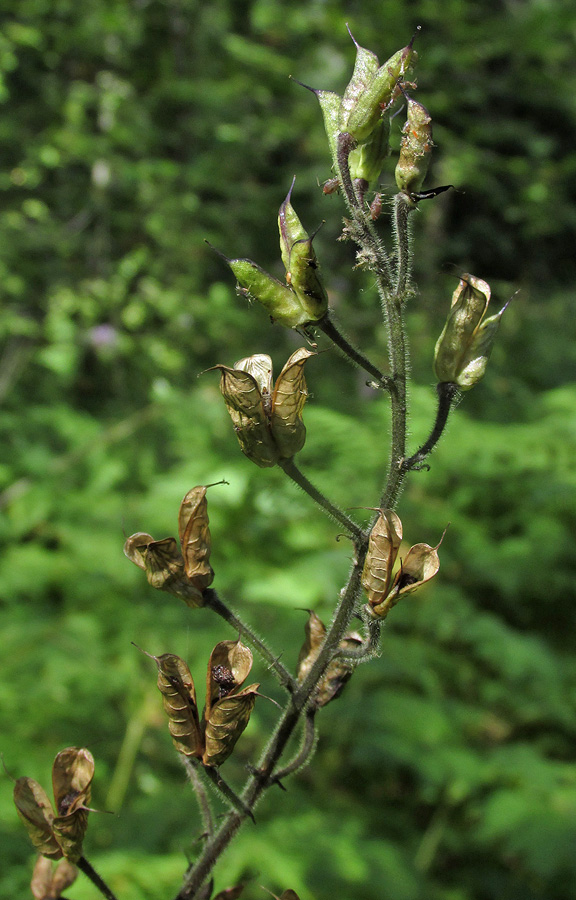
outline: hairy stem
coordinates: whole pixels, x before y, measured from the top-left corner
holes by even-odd
[[[210,838],[214,832],[214,821],[211,807],[207,792],[200,776],[198,763],[189,758],[179,754],[187,773],[193,788],[200,811],[204,832]]]
[[[288,476],[297,484],[331,517],[340,523],[346,530],[356,541],[361,543],[365,541],[365,536],[363,530],[349,517],[340,509],[329,501],[304,475],[297,467],[292,459],[280,460],[278,464]]]
[[[92,882],[102,895],[109,900],[117,900],[117,898],[103,880],[94,869],[87,859],[83,855],[75,864]]]
[[[306,711],[303,740],[300,748],[296,756],[283,768],[275,772],[271,779],[272,782],[279,784],[285,778],[301,769],[310,761],[315,747],[317,736],[316,723],[315,725],[316,708],[311,705]]]
[[[242,794],[242,800],[248,809],[253,810],[264,792],[274,784],[273,771],[286,747],[319,681],[334,655],[350,621],[361,586],[361,574],[365,559],[366,550],[363,546],[353,567],[346,586],[342,592],[332,623],[326,635],[324,643],[305,680],[289,699],[268,746],[264,752],[258,766],[251,775]],[[185,876],[185,884],[175,900],[195,900],[203,884],[221,853],[226,849],[246,818],[247,814],[237,811],[229,814],[219,830],[207,844],[195,864]]]
[[[256,634],[253,630],[240,619],[219,597],[216,591],[210,588],[204,591],[205,606],[211,609],[219,615],[250,642],[277,675],[281,684],[290,691],[294,690],[297,684],[295,679],[279,659]]]
[[[435,447],[444,432],[453,403],[459,397],[459,389],[457,385],[450,382],[445,382],[437,384],[438,404],[436,417],[434,425],[430,435],[426,441],[418,450],[415,454],[404,461],[403,467],[406,471],[419,468],[423,462]]]
[[[355,364],[363,369],[375,379],[379,385],[389,390],[391,381],[389,376],[384,375],[377,367],[373,365],[369,359],[352,345],[339,329],[330,313],[328,313],[323,319],[316,323],[316,327],[323,331],[344,354]]]

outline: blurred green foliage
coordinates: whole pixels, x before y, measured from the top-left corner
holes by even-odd
[[[172,897],[202,829],[192,794],[173,752],[156,692],[154,665],[129,644],[184,656],[201,684],[210,648],[229,633],[224,625],[151,589],[121,554],[124,535],[142,529],[160,537],[175,533],[178,504],[191,485],[228,479],[209,494],[217,587],[292,665],[298,654],[307,606],[328,617],[349,565],[350,547],[334,541],[334,529],[277,470],[259,471],[240,455],[213,374],[199,371],[256,352],[270,352],[280,366],[298,340],[235,297],[229,273],[205,242],[279,272],[275,214],[296,172],[294,200],[307,227],[328,220],[316,242],[336,310],[350,336],[375,358],[385,358],[371,278],[355,271],[351,247],[337,243],[342,205],[317,187],[330,173],[319,109],[288,75],[316,87],[343,90],[354,62],[346,21],[359,41],[386,59],[421,24],[418,98],[433,112],[437,148],[428,184],[454,183],[458,189],[422,207],[416,222],[418,297],[412,308],[414,448],[426,436],[433,413],[430,360],[454,286],[452,271],[467,270],[489,281],[500,301],[522,289],[506,315],[484,384],[465,398],[427,472],[415,473],[399,504],[408,541],[436,541],[449,521],[438,582],[402,603],[390,618],[380,659],[358,670],[342,699],[322,712],[316,760],[281,793],[269,794],[217,870],[219,887],[252,878],[247,900],[292,886],[306,900],[337,897],[370,900],[572,900],[576,890],[576,640],[573,625],[576,495],[576,348],[573,311],[576,154],[574,13],[571,2],[447,2],[227,0],[205,5],[196,0],[4,0],[0,41],[0,434],[0,597],[2,624],[0,729],[6,770],[47,782],[54,753],[68,745],[88,745],[97,760],[94,805],[121,816],[92,815],[86,851],[122,900]],[[308,442],[299,459],[306,473],[343,506],[373,506],[383,473],[388,436],[387,411],[357,373],[330,351],[309,364]],[[11,780],[0,779],[1,899],[27,896],[32,854],[11,803]],[[235,785],[263,745],[277,713],[262,701],[225,775]],[[73,900],[93,900],[96,891],[83,880],[73,887]],[[255,674],[272,696],[277,689],[262,664]],[[393,162],[382,187],[391,190]]]

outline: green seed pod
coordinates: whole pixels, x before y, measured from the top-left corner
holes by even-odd
[[[406,75],[416,58],[416,54],[411,43],[396,53],[376,71],[368,84],[347,116],[340,119],[340,131],[349,133],[354,139],[360,143],[368,139],[377,125],[383,111],[387,109],[396,97],[399,90],[398,85],[400,80]]]
[[[379,121],[369,139],[358,147],[352,150],[349,156],[349,167],[352,180],[361,179],[366,182],[366,191],[371,183],[377,182],[380,176],[384,162],[389,154],[390,117],[385,114]]]
[[[378,57],[374,53],[358,45],[349,28],[347,29],[356,47],[356,59],[352,77],[343,95],[339,110],[339,118],[338,123],[340,132],[349,132],[348,122],[358,103],[363,94],[369,89],[371,83],[379,68]]]
[[[396,182],[399,190],[409,196],[415,192],[420,191],[428,169],[433,145],[432,134],[431,116],[423,105],[407,96],[407,120],[404,126],[399,159],[395,172]]]
[[[302,305],[296,293],[289,287],[268,274],[251,260],[245,259],[228,259],[227,261],[237,279],[242,294],[250,300],[256,300],[266,308],[273,320],[287,327],[295,328],[305,324],[310,321],[310,317]]]
[[[305,230],[291,203],[291,195],[294,184],[294,180],[289,192],[279,211],[278,221],[281,255],[286,271],[286,280],[296,295],[307,316],[307,323],[318,321],[324,317],[328,309],[328,298],[318,274],[318,264],[312,244],[313,238]]]
[[[474,386],[484,375],[493,344],[505,307],[493,316],[485,318],[491,294],[490,286],[484,281],[469,274],[464,274],[453,294],[451,307],[446,324],[436,345],[434,357],[434,369],[438,381],[454,383],[463,390],[467,390]]]

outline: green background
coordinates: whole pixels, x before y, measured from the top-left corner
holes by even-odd
[[[437,147],[426,186],[452,183],[458,188],[422,205],[414,219],[418,293],[410,312],[413,370],[411,440],[414,450],[426,437],[435,411],[431,355],[459,272],[468,271],[491,282],[496,309],[519,289],[501,328],[486,378],[459,406],[427,472],[413,474],[398,506],[408,543],[436,542],[449,521],[436,582],[401,603],[385,626],[382,657],[359,669],[341,698],[321,713],[318,750],[311,766],[264,801],[216,870],[217,888],[248,879],[247,900],[292,887],[305,900],[570,900],[576,894],[576,634],[575,630],[576,362],[574,311],[576,205],[575,16],[572,2],[461,0],[406,2],[124,0],[4,0],[0,38],[0,533],[0,741],[7,773],[0,777],[0,898],[27,897],[33,854],[11,801],[12,778],[27,774],[48,786],[52,759],[63,746],[89,746],[97,761],[92,805],[119,815],[91,815],[85,851],[122,900],[172,898],[202,835],[198,811],[165,727],[153,664],[129,644],[186,657],[202,692],[208,655],[216,641],[234,636],[223,622],[153,589],[121,553],[125,535],[143,530],[159,538],[175,533],[179,502],[190,486],[228,479],[209,494],[216,587],[293,666],[302,641],[306,606],[328,620],[350,563],[350,546],[279,470],[259,470],[239,452],[213,373],[196,376],[210,366],[260,351],[272,354],[277,372],[302,340],[235,296],[233,278],[205,240],[232,256],[248,256],[281,277],[275,218],[295,173],[294,203],[309,230],[327,220],[315,243],[333,306],[351,338],[384,364],[385,346],[373,281],[356,269],[352,245],[338,243],[343,207],[338,195],[324,197],[319,185],[331,175],[318,103],[287,76],[316,87],[343,91],[355,54],[345,25],[383,60],[406,43],[419,24],[418,98],[432,112]],[[308,364],[307,442],[298,460],[306,474],[344,507],[374,506],[385,469],[388,441],[387,404],[331,349]],[[261,750],[278,711],[259,700],[252,722],[222,774],[235,786]],[[253,672],[266,694],[282,699],[269,671],[257,660]],[[94,900],[96,891],[82,877],[66,896]],[[393,193],[393,159],[382,179],[384,192]],[[397,147],[403,115],[392,124]]]

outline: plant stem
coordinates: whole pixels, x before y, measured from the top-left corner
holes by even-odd
[[[297,682],[285,666],[281,663],[279,659],[256,634],[253,630],[240,619],[219,597],[216,591],[212,588],[204,590],[205,606],[211,609],[219,615],[250,642],[277,675],[282,685],[292,692],[296,688]]]
[[[94,869],[85,856],[82,856],[75,864],[92,882],[107,900],[117,900],[117,898],[103,880]]]
[[[315,747],[317,736],[317,732],[315,722],[315,717],[317,711],[315,707],[309,707],[306,711],[304,730],[304,734],[302,744],[296,756],[286,766],[274,773],[271,779],[272,783],[280,784],[282,779],[298,771],[306,765],[310,760]]]
[[[342,333],[334,321],[331,314],[329,312],[323,319],[316,323],[316,327],[323,331],[344,354],[355,364],[363,369],[375,379],[380,386],[390,390],[391,378],[381,373],[379,369],[371,363],[369,359],[352,345]]]
[[[342,592],[332,623],[326,635],[325,641],[305,680],[289,699],[274,734],[257,767],[251,775],[242,794],[243,803],[252,811],[262,795],[274,782],[272,773],[288,742],[319,681],[334,655],[353,614],[355,605],[361,586],[361,577],[366,551],[364,546],[358,553],[358,559],[354,564],[346,586]],[[194,900],[215,863],[240,828],[247,815],[240,812],[234,812],[229,814],[219,830],[206,845],[195,864],[185,876],[185,884],[175,900]]]
[[[329,501],[306,477],[297,467],[294,462],[293,458],[290,459],[280,460],[278,464],[288,476],[297,484],[331,517],[340,523],[346,530],[350,534],[354,537],[355,541],[361,543],[365,541],[365,536],[363,530],[349,517],[341,510]]]
[[[440,439],[445,429],[452,406],[454,402],[459,396],[459,389],[456,384],[449,382],[437,383],[438,405],[435,422],[430,435],[426,441],[415,454],[404,461],[403,466],[406,472],[412,469],[418,469],[426,458],[434,448]]]
[[[197,800],[201,815],[204,832],[208,837],[212,837],[214,830],[214,823],[209,798],[199,773],[199,765],[191,759],[180,754],[178,754],[181,758],[193,788]]]

